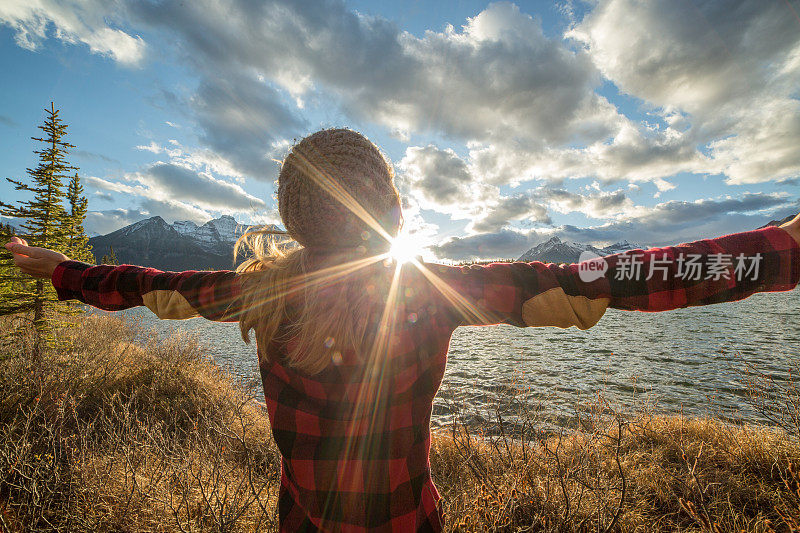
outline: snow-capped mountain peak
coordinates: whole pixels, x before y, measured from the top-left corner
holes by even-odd
[[[238,238],[248,227],[238,223],[231,215],[223,215],[216,219],[212,219],[201,227],[201,228],[206,226],[213,227],[218,238],[223,241],[231,242],[235,242]]]
[[[589,244],[570,242],[572,243],[565,242],[555,236],[548,240],[532,248],[517,260],[525,262],[539,261],[549,263],[577,263],[581,254],[586,251],[590,251],[598,255],[602,256],[620,253],[632,249],[642,248],[640,246],[630,244],[627,240],[610,245],[603,248],[599,248]]]
[[[163,218],[159,216],[155,216],[150,218],[139,221],[124,228],[122,228],[122,235],[126,236],[148,227],[157,228],[167,228],[169,226]]]
[[[194,233],[198,228],[197,224],[193,222],[188,220],[182,221],[175,221],[172,225],[175,230],[179,233],[183,235],[190,234]]]
[[[231,215],[224,215],[198,226],[195,222],[184,220],[168,224],[161,216],[155,216],[124,227],[106,235],[94,236],[89,241],[94,246],[95,254],[106,253],[112,246],[120,262],[150,266],[163,269],[178,270],[205,268],[230,269],[234,264],[232,254],[235,241],[249,226],[238,223]]]

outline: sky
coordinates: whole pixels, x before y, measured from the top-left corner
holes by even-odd
[[[800,209],[800,0],[576,0],[485,3],[476,1],[140,0],[3,0],[0,4],[0,146],[0,177],[25,178],[25,169],[36,165],[34,136],[52,100],[69,126],[70,162],[79,167],[89,204],[85,227],[90,234],[104,234],[150,216],[201,223],[228,213],[244,224],[280,223],[274,191],[280,163],[294,142],[323,127],[350,127],[370,137],[392,162],[403,199],[405,228],[426,258],[461,259],[514,258],[551,237],[599,245],[625,240],[644,246],[659,246],[752,229]],[[0,197],[6,202],[28,198],[2,179]]]

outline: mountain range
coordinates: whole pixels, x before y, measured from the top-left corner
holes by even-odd
[[[598,248],[588,244],[564,242],[557,237],[552,237],[551,239],[532,248],[517,260],[526,262],[539,261],[547,263],[574,263],[578,262],[580,254],[585,251],[590,251],[601,256],[619,253],[633,249],[644,249],[648,246],[632,244],[626,240],[603,248]],[[779,226],[792,220],[795,215],[790,215],[781,220],[773,220],[761,227]]]
[[[633,249],[640,249],[645,247],[635,244],[631,244],[627,240],[620,242],[601,248],[586,244],[572,242],[570,243],[563,241],[559,238],[554,236],[549,240],[530,249],[526,253],[519,257],[518,261],[526,262],[539,261],[547,263],[577,263],[582,252],[586,251],[590,251],[600,256],[610,255]]]
[[[166,270],[232,269],[234,265],[233,258],[233,247],[238,238],[248,227],[238,223],[232,216],[224,215],[200,226],[190,221],[179,221],[169,224],[159,215],[137,222],[106,235],[96,236],[89,239],[96,261],[109,252],[112,246],[119,263],[140,265]]]
[[[248,228],[227,214],[199,226],[192,221],[179,221],[169,224],[158,215],[135,223],[108,234],[93,237],[89,240],[97,261],[113,247],[118,262],[148,266],[164,270],[215,269],[230,269],[234,267],[232,251],[236,240]],[[557,263],[576,263],[582,251],[590,251],[603,256],[646,247],[626,240],[601,248],[586,244],[562,241],[558,236],[532,248],[519,257],[518,261],[537,261]],[[782,220],[774,220],[763,226],[780,225],[792,219],[794,214]],[[273,229],[280,229],[272,224]]]
[[[760,227],[759,229],[770,226],[780,226],[792,220],[796,215],[797,214],[793,214],[788,216],[781,220],[774,220],[765,225]]]

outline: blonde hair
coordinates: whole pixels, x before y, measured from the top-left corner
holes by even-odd
[[[400,228],[400,202],[390,165],[374,144],[353,130],[324,130],[305,138],[294,147],[283,163],[278,181],[279,211],[288,231],[260,228],[248,231],[237,240],[233,258],[246,248],[252,256],[237,268],[241,278],[243,312],[240,316],[240,331],[245,342],[250,342],[249,332],[253,329],[262,357],[276,357],[275,343],[284,345],[285,351],[281,363],[309,374],[317,374],[331,364],[339,364],[351,354],[366,355],[373,340],[384,304],[380,295],[387,295],[391,272],[376,257],[389,246],[385,238],[375,240],[376,228],[393,237]],[[341,201],[342,195],[355,201],[372,221],[372,226]],[[323,184],[314,173],[325,174]],[[289,237],[278,241],[277,234]]]

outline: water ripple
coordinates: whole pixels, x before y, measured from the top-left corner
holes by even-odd
[[[800,289],[789,293],[758,294],[744,301],[661,313],[637,313],[609,310],[598,325],[588,331],[502,326],[458,328],[450,344],[448,369],[433,411],[434,426],[446,425],[453,415],[447,402],[457,402],[470,408],[469,419],[481,422],[496,407],[497,391],[507,385],[526,390],[530,397],[541,401],[539,408],[544,415],[562,419],[572,416],[577,404],[601,393],[622,406],[643,400],[655,402],[661,411],[704,414],[712,410],[717,416],[734,419],[752,419],[756,416],[748,407],[739,369],[749,364],[777,380],[785,379],[791,366],[800,367]],[[237,374],[247,377],[258,377],[255,348],[242,343],[237,324],[212,323],[199,319],[184,321],[159,321],[144,308],[125,312],[142,318],[143,322],[166,334],[175,328],[198,335],[206,345],[218,364],[231,367]]]

